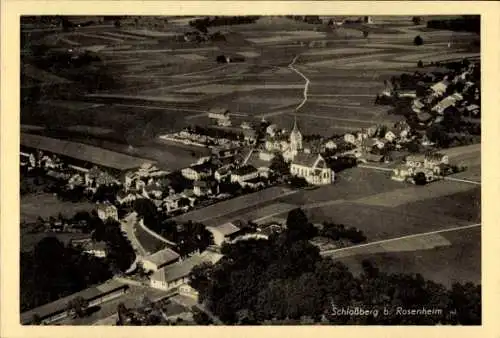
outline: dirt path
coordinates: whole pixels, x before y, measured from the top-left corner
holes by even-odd
[[[310,82],[310,80],[301,72],[294,67],[295,62],[296,62],[300,55],[297,55],[288,66],[289,70],[290,69],[302,77],[305,81],[303,94],[304,98],[302,102],[297,106],[295,110],[298,111],[307,101],[308,97],[308,93]]]

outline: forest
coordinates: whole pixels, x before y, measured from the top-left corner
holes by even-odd
[[[308,242],[316,233],[301,209],[295,209],[290,212],[287,219],[287,230],[266,240],[253,240],[241,241],[222,247],[223,258],[214,265],[205,263],[192,269],[190,284],[200,292],[200,300],[227,325],[261,324],[302,324],[306,323],[380,325],[425,325],[446,324],[481,325],[481,286],[470,283],[462,284],[456,283],[449,289],[418,274],[391,274],[381,271],[368,260],[363,261],[363,272],[357,277],[342,263],[320,256],[319,249]],[[399,307],[407,309],[441,309],[437,314],[404,316],[397,315],[393,310],[391,314],[374,316],[359,316],[339,315],[332,309],[357,307],[383,313],[383,309],[395,309]]]

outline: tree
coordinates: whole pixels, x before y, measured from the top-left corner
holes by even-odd
[[[427,184],[427,179],[425,175],[426,174],[422,172],[418,172],[413,178],[416,185],[423,185]]]
[[[363,30],[363,37],[366,38],[369,36],[369,31],[367,30]]]
[[[278,155],[274,156],[272,160],[269,168],[276,173],[280,175],[286,176],[290,174],[289,164],[287,163],[286,162],[281,154],[276,154]]]
[[[416,46],[420,46],[423,45],[424,41],[420,35],[417,35],[414,39],[414,41],[413,41]]]
[[[421,17],[417,16],[413,16],[412,19],[412,23],[413,21],[414,25],[420,25],[421,21]]]
[[[417,63],[417,67],[419,68],[423,68],[423,63],[420,59]]]

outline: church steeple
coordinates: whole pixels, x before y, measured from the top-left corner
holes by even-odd
[[[294,124],[292,130],[290,134],[290,147],[292,151],[296,153],[297,151],[302,150],[302,135],[298,127],[297,122],[296,116],[294,116]]]

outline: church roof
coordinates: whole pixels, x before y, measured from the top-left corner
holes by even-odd
[[[292,160],[292,164],[294,164],[308,167],[312,168],[320,155],[318,154],[298,153],[296,157]]]

